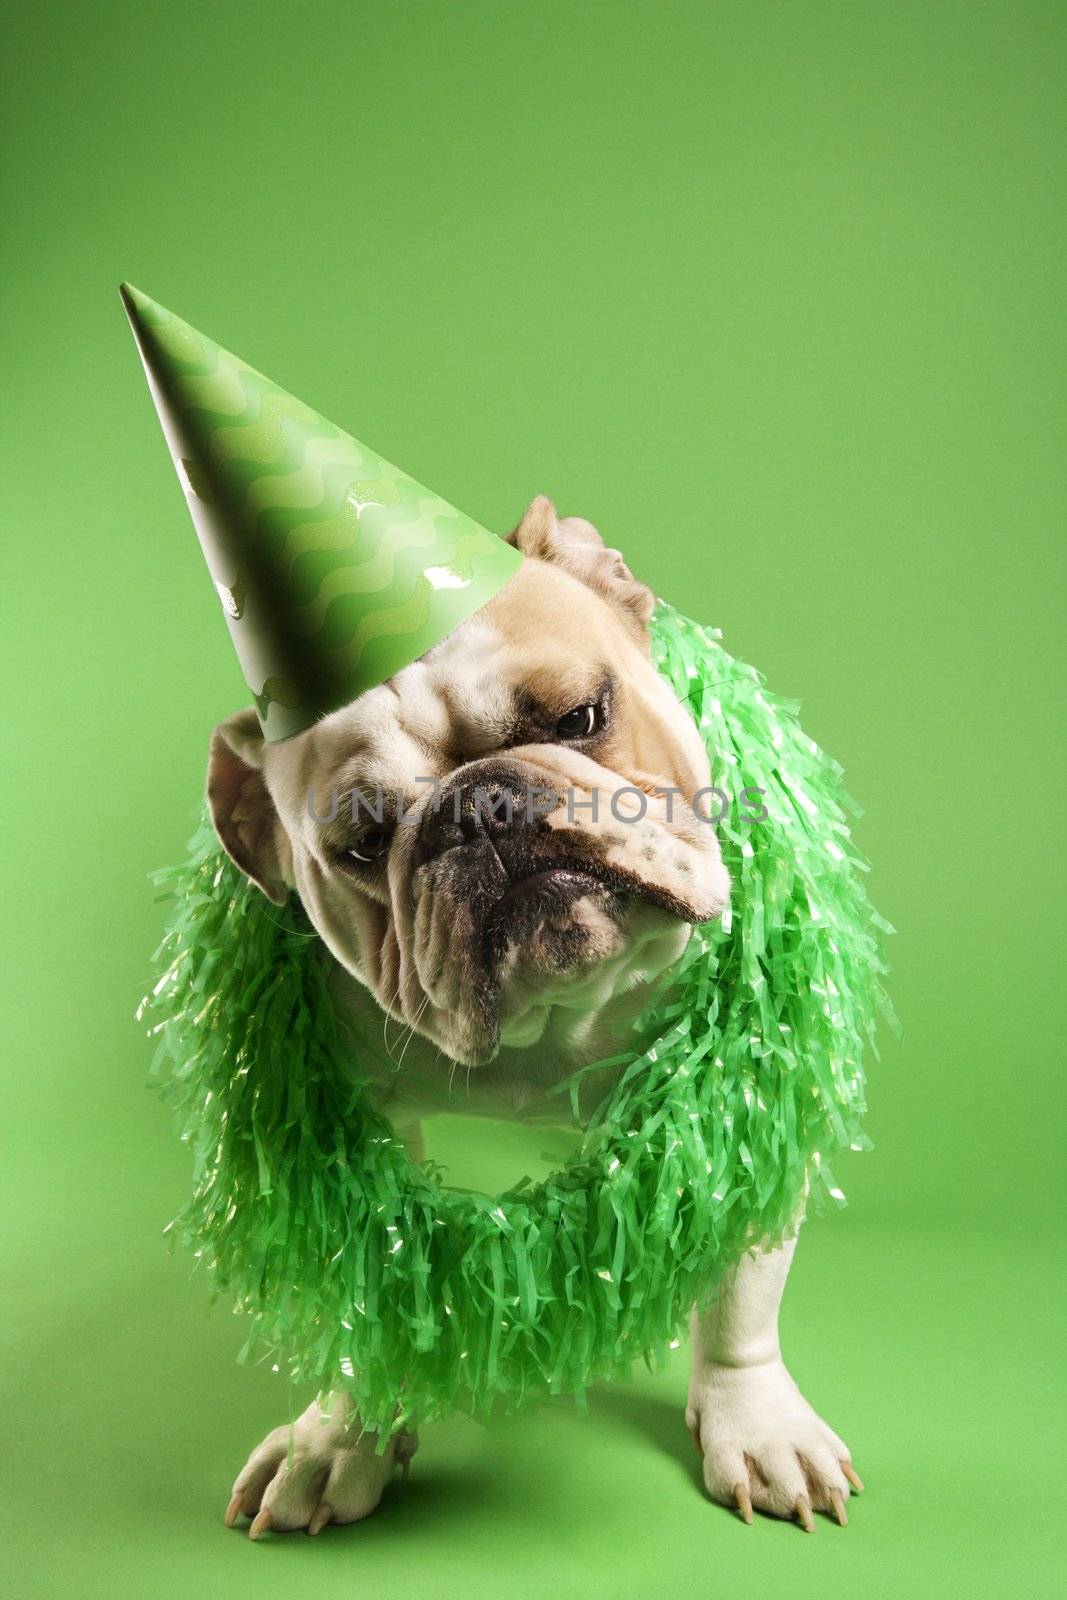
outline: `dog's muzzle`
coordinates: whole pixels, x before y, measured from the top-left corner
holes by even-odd
[[[432,870],[437,881],[470,907],[475,925],[485,931],[484,957],[491,962],[494,946],[504,932],[516,932],[515,923],[530,924],[539,913],[557,913],[571,903],[591,894],[604,909],[618,904],[625,898],[636,897],[684,919],[686,910],[657,888],[606,862],[607,843],[594,829],[579,826],[569,815],[567,790],[540,766],[491,758],[470,764],[440,789],[423,818],[415,848],[415,867]]]
[[[434,797],[421,824],[415,848],[415,870],[432,873],[436,888],[467,907],[474,927],[480,931],[480,949],[468,951],[469,958],[491,970],[504,942],[531,933],[545,917],[559,918],[577,900],[591,896],[606,909],[619,900],[617,887],[608,882],[599,841],[593,834],[545,822],[549,815],[566,817],[566,795],[559,784],[538,768],[490,759],[467,766]]]

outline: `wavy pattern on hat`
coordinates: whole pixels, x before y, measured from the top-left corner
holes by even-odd
[[[416,659],[492,596],[516,571],[522,559],[512,548],[240,360],[137,291],[126,290],[128,308],[213,578],[220,592],[231,634],[269,738],[287,737]],[[288,707],[263,691],[268,679],[291,686]]]

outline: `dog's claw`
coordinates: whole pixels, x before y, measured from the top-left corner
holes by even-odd
[[[750,1526],[753,1522],[753,1510],[751,1498],[747,1487],[739,1483],[734,1488],[736,1504],[743,1521]]]
[[[864,1488],[864,1484],[862,1480],[855,1471],[850,1461],[842,1461],[841,1466],[842,1471],[845,1477],[852,1487],[858,1492],[863,1492]]]
[[[328,1501],[322,1501],[313,1513],[308,1525],[307,1531],[310,1536],[315,1536],[329,1523],[333,1515],[333,1507]]]
[[[249,1539],[254,1541],[258,1539],[261,1534],[271,1529],[272,1525],[271,1513],[269,1508],[262,1508],[252,1522],[248,1532]]]
[[[795,1516],[806,1532],[811,1533],[815,1532],[815,1523],[810,1503],[807,1497],[802,1495],[797,1498],[795,1505]]]
[[[244,1496],[243,1491],[238,1490],[232,1495],[224,1515],[224,1526],[231,1529],[234,1525],[243,1508]]]
[[[839,1489],[832,1489],[829,1498],[838,1524],[843,1527],[847,1525],[848,1520],[843,1497]]]

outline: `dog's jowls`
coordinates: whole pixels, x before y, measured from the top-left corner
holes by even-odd
[[[730,888],[702,792],[711,784],[707,756],[687,709],[676,701],[650,661],[647,628],[654,598],[585,520],[558,518],[549,500],[537,499],[511,537],[528,558],[506,588],[422,659],[308,730],[276,745],[264,744],[253,712],[241,712],[215,730],[207,790],[219,838],[239,866],[279,903],[293,888],[335,958],[340,997],[378,1027],[395,1018],[404,1046],[377,1085],[383,1102],[418,1153],[418,1118],[445,1109],[502,1116],[560,1116],[547,1091],[581,1063],[610,1055],[654,982],[682,952],[693,924],[721,914]],[[800,1396],[777,1352],[777,1311],[791,1254],[789,1247],[740,1266],[696,1328],[688,1417],[714,1497],[810,1521],[810,1507],[843,1511],[848,1452]],[[290,1456],[287,1429],[269,1436],[239,1476],[228,1516],[254,1514],[253,1531],[355,1520],[375,1507],[394,1460],[415,1448],[409,1435],[376,1457],[339,1394],[299,1419]]]

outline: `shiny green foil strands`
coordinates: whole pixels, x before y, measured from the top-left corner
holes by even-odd
[[[717,826],[734,893],[722,921],[699,928],[634,1032],[633,1049],[570,1164],[540,1183],[524,1182],[496,1198],[450,1188],[432,1163],[413,1165],[360,1081],[374,1044],[343,1026],[329,994],[330,957],[294,899],[281,913],[241,878],[202,822],[185,865],[163,875],[174,907],[158,956],[162,973],[148,1004],[159,1040],[155,1066],[194,1158],[194,1197],[172,1226],[252,1321],[246,1352],[263,1352],[294,1379],[351,1390],[367,1425],[383,1430],[461,1410],[479,1413],[553,1393],[581,1396],[592,1382],[622,1374],[637,1357],[656,1364],[683,1328],[689,1309],[747,1249],[773,1245],[794,1227],[804,1185],[842,1199],[827,1161],[843,1146],[862,1147],[863,1061],[882,996],[881,922],[865,898],[838,769],[798,727],[794,707],[768,694],[757,672],[729,657],[713,634],[661,604],[653,620],[653,656],[669,684],[691,710],[712,758],[713,779],[732,800]],[[764,791],[748,806],[737,803],[743,789]]]

